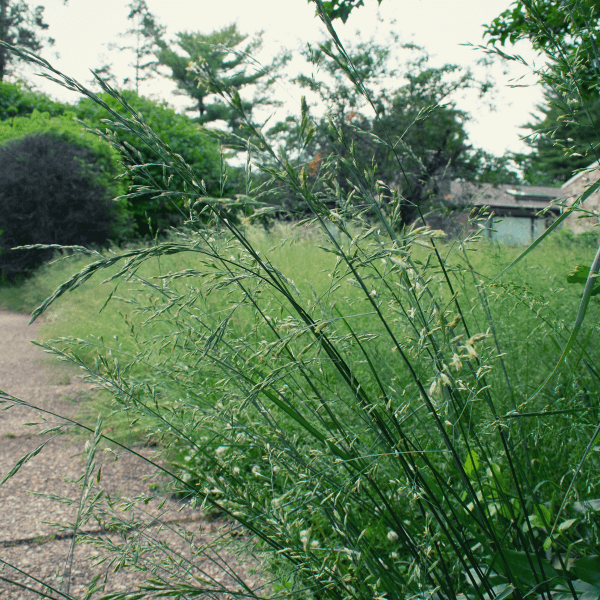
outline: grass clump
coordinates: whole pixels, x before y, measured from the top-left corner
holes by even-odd
[[[428,230],[404,235],[402,248],[366,224],[332,252],[315,251],[313,263],[302,263],[299,272],[324,270],[312,287],[278,269],[303,242],[277,248],[268,262],[225,229],[203,231],[157,246],[169,255],[136,269],[127,297],[130,332],[126,350],[120,339],[106,335],[102,344],[89,339],[54,345],[55,350],[79,361],[86,352],[95,354],[95,370],[120,407],[151,420],[154,437],[170,449],[180,493],[194,496],[244,523],[258,538],[251,549],[268,560],[277,594],[337,597],[352,588],[365,598],[377,593],[414,593],[445,575],[448,587],[479,589],[469,568],[494,574],[493,585],[527,585],[515,568],[529,556],[549,570],[565,547],[584,558],[597,542],[597,533],[574,504],[597,496],[597,458],[592,455],[580,470],[572,501],[558,511],[569,484],[574,455],[581,457],[597,423],[596,348],[587,343],[541,394],[533,396],[560,354],[579,303],[572,287],[557,293],[561,312],[539,293],[548,286],[547,270],[561,283],[565,273],[558,265],[524,264],[514,282],[481,286],[475,258],[448,254],[442,268],[431,266],[435,255]],[[271,276],[284,289],[285,296],[268,280]],[[506,564],[496,565],[497,553],[503,553]],[[466,541],[483,540],[473,551]],[[498,252],[488,246],[480,254]]]

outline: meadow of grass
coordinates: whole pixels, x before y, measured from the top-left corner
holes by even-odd
[[[266,231],[250,225],[243,232],[259,257],[290,286],[292,300],[285,301],[263,282],[257,262],[224,230],[166,241],[181,251],[150,258],[118,278],[115,264],[49,306],[39,339],[96,375],[95,381],[109,393],[90,408],[103,411],[108,436],[127,444],[150,437],[165,446],[181,493],[199,495],[210,506],[241,519],[253,532],[285,540],[293,567],[277,553],[269,559],[276,590],[285,595],[313,585],[339,591],[332,569],[353,578],[365,568],[361,553],[376,557],[389,583],[367,582],[364,593],[371,594],[375,585],[419,587],[426,576],[415,563],[439,552],[432,565],[449,559],[442,534],[436,550],[430,537],[435,526],[422,504],[423,487],[452,482],[451,495],[438,491],[461,527],[467,527],[459,509],[470,517],[477,503],[509,549],[533,543],[550,558],[541,568],[552,568],[561,552],[584,557],[598,542],[596,525],[574,507],[599,496],[597,455],[589,456],[579,472],[569,502],[557,512],[572,478],[574,457],[581,458],[598,423],[598,300],[593,299],[575,352],[541,392],[535,392],[556,365],[577,314],[583,288],[565,281],[574,264],[590,264],[595,249],[548,240],[527,256],[505,277],[491,281],[522,249],[485,243],[436,240],[447,276],[436,264],[431,235],[427,230],[406,236],[404,247],[396,254],[393,242],[371,227],[346,239],[357,255],[364,253],[354,273],[337,258],[326,235],[313,226],[285,225]],[[66,279],[67,260],[44,268],[11,295],[29,310],[40,300],[31,290],[49,291]],[[445,565],[457,586],[470,584],[461,564]],[[493,585],[507,587],[514,564],[494,572]],[[518,468],[528,491],[513,487],[511,468]],[[399,477],[395,463],[406,459],[413,478]],[[481,547],[475,554],[488,571],[495,562]],[[501,421],[512,455],[493,432]],[[328,354],[317,341],[324,332],[336,350]],[[432,479],[419,482],[415,470],[433,472]],[[442,433],[431,427],[431,416],[439,417]],[[296,305],[301,307],[311,321],[298,320]],[[70,264],[84,270],[88,257]],[[479,525],[468,534],[483,540]],[[409,370],[399,358],[400,351],[409,357]],[[264,552],[268,537],[252,549]],[[448,454],[460,454],[458,467]],[[509,561],[524,560],[518,551]]]

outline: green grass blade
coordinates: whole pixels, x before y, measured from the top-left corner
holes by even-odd
[[[532,400],[539,394],[552,378],[562,364],[575,343],[578,334],[585,316],[593,290],[596,284],[596,278],[595,276],[600,268],[600,247],[590,268],[590,272],[586,283],[574,325],[566,345],[557,363],[552,371],[532,396],[528,400]]]

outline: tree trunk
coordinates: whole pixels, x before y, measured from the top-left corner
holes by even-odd
[[[0,0],[0,41],[7,41],[8,35],[8,6],[9,0]],[[5,74],[7,59],[7,50],[0,46],[0,83],[2,82]]]

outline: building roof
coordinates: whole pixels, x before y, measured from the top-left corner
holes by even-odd
[[[451,204],[468,207],[483,206],[488,206],[493,210],[506,212],[525,213],[537,212],[550,206],[552,212],[560,213],[560,207],[551,204],[553,200],[563,200],[564,192],[559,188],[544,186],[531,186],[504,184],[482,184],[458,181],[451,181],[450,186],[450,192],[445,194],[442,198]]]

